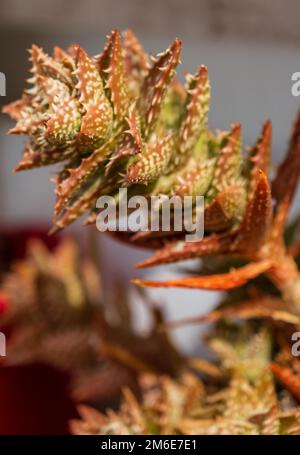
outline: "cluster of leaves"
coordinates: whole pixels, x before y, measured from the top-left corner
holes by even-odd
[[[273,378],[269,365],[271,357],[271,338],[266,328],[254,334],[248,329],[243,331],[230,330],[226,335],[226,330],[214,335],[210,340],[210,345],[223,361],[218,366],[206,364],[204,370],[210,376],[208,385],[206,380],[202,380],[191,371],[183,373],[176,381],[166,376],[156,377],[147,374],[141,377],[143,396],[140,404],[128,389],[124,390],[123,401],[119,412],[109,411],[104,414],[85,406],[80,407],[81,420],[76,420],[71,423],[74,434],[124,434],[198,434],[202,435],[239,434],[260,434],[264,435],[285,434],[300,434],[300,409],[290,394],[286,390],[277,395]],[[194,360],[192,366],[203,371],[203,360]]]
[[[200,66],[196,74],[188,76],[184,88],[174,76],[179,62],[181,43],[176,39],[167,50],[151,60],[131,31],[125,32],[122,40],[120,33],[115,30],[108,39],[105,49],[99,56],[89,57],[80,46],[72,46],[67,52],[55,47],[52,58],[34,45],[31,51],[32,69],[32,86],[19,101],[4,108],[17,122],[11,133],[28,135],[30,139],[16,171],[63,162],[63,166],[56,175],[55,230],[64,228],[86,211],[92,211],[87,222],[94,223],[97,214],[95,203],[100,195],[112,195],[118,203],[118,189],[126,186],[130,195],[144,195],[149,198],[154,195],[205,196],[205,236],[201,241],[184,242],[185,232],[161,232],[117,233],[116,237],[128,243],[157,250],[153,256],[137,266],[144,267],[166,264],[200,257],[203,265],[196,275],[164,282],[136,280],[137,284],[145,286],[171,286],[231,291],[216,310],[192,322],[208,321],[217,323],[217,334],[210,343],[221,359],[220,366],[210,365],[198,359],[197,363],[211,377],[203,381],[187,372],[176,381],[169,378],[144,376],[141,380],[144,388],[141,405],[129,391],[125,392],[123,405],[119,413],[108,412],[105,416],[88,408],[82,407],[83,421],[72,423],[76,433],[133,434],[137,433],[262,434],[299,434],[299,410],[293,400],[300,400],[299,361],[290,355],[290,335],[300,324],[299,222],[286,229],[287,219],[300,175],[300,114],[296,119],[287,154],[272,180],[268,177],[271,148],[272,123],[266,122],[255,145],[244,153],[241,141],[241,125],[233,124],[229,132],[211,133],[207,119],[210,97],[210,86],[206,67]],[[237,318],[251,320],[235,327],[226,321]],[[285,389],[276,394],[272,373]],[[250,328],[245,341],[243,330]]]
[[[29,81],[32,85],[19,100],[7,106],[4,111],[18,122],[9,133],[29,135],[29,141],[16,171],[62,162],[67,162],[56,178],[55,230],[68,225],[84,212],[95,208],[95,200],[102,194],[109,194],[117,197],[119,186],[126,186],[131,194],[206,195],[206,226],[211,230],[218,230],[230,227],[240,221],[245,211],[249,181],[246,171],[243,167],[241,151],[241,124],[234,124],[229,132],[219,132],[214,136],[206,125],[210,98],[210,87],[207,68],[201,65],[195,75],[188,75],[185,89],[174,77],[180,56],[181,43],[177,38],[167,50],[151,60],[131,31],[125,32],[123,42],[117,29],[108,38],[105,49],[99,56],[91,57],[79,46],[72,46],[67,53],[55,47],[52,58],[34,45],[31,50],[32,76]],[[270,125],[266,124],[264,132],[266,142],[270,134]],[[88,222],[95,220],[93,215]]]
[[[72,239],[65,238],[54,252],[50,252],[41,241],[35,240],[29,245],[27,258],[13,264],[12,271],[4,275],[1,287],[1,293],[7,304],[0,318],[0,325],[10,328],[11,334],[8,340],[6,364],[18,364],[30,362],[43,362],[67,371],[72,374],[71,391],[76,401],[87,401],[101,403],[116,399],[124,383],[136,389],[136,376],[141,372],[163,372],[173,375],[181,363],[182,359],[170,342],[168,336],[158,330],[159,324],[163,321],[161,313],[156,306],[143,297],[153,324],[148,334],[143,335],[136,333],[133,323],[130,304],[123,288],[119,285],[119,292],[109,298],[104,296],[101,289],[99,271],[89,258],[80,258],[78,247]]]
[[[11,133],[29,135],[29,141],[17,170],[61,162],[66,162],[56,177],[55,229],[63,228],[87,210],[92,209],[91,222],[95,220],[95,201],[99,195],[108,194],[118,198],[119,186],[127,186],[130,194],[143,194],[149,197],[154,194],[205,195],[205,238],[198,242],[185,242],[179,238],[185,233],[170,232],[167,236],[156,232],[125,233],[122,238],[137,245],[160,248],[154,256],[140,265],[141,267],[163,264],[190,258],[223,255],[235,256],[250,263],[228,274],[206,277],[190,277],[165,283],[137,282],[146,285],[195,287],[209,289],[228,289],[241,285],[259,274],[266,273],[280,289],[295,312],[299,312],[299,273],[292,255],[287,252],[283,240],[283,231],[300,172],[299,134],[300,118],[296,121],[288,153],[271,186],[267,176],[270,158],[271,138],[271,122],[265,122],[260,137],[244,161],[241,144],[241,126],[235,123],[229,132],[212,133],[207,124],[210,90],[207,68],[202,65],[194,76],[188,75],[185,89],[174,77],[180,54],[181,43],[177,38],[168,49],[154,58],[152,63],[131,31],[125,32],[123,40],[116,29],[108,38],[104,51],[98,56],[92,58],[78,45],[71,47],[67,52],[55,47],[52,58],[34,45],[31,50],[32,70],[31,87],[20,100],[8,105],[4,110],[18,121]]]

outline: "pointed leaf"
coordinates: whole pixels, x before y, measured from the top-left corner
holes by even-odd
[[[139,280],[140,279],[133,280],[134,283],[145,287],[177,287],[216,290],[229,290],[241,286],[246,283],[251,279],[265,272],[271,268],[272,264],[268,259],[260,262],[252,263],[234,270],[225,274],[206,276],[197,276],[165,281],[161,281]]]
[[[216,168],[211,186],[207,196],[213,200],[217,193],[221,191],[224,186],[228,186],[236,183],[236,180],[240,178],[241,166],[241,125],[237,123],[232,126],[231,131],[225,135],[221,143],[219,155],[217,158]]]
[[[76,73],[78,80],[78,88],[80,92],[79,102],[83,105],[85,112],[82,122],[80,133],[78,140],[83,142],[85,139],[98,140],[104,138],[110,133],[112,126],[112,108],[105,94],[102,80],[99,73],[96,63],[90,58],[80,46],[77,46],[76,51]]]
[[[51,150],[32,150],[28,145],[24,152],[21,160],[17,166],[14,170],[14,172],[17,172],[34,168],[42,166],[51,165],[61,161],[63,161],[71,157],[74,152],[74,148],[63,149],[55,148]]]
[[[274,374],[284,388],[288,390],[299,403],[300,401],[300,379],[299,374],[295,374],[291,368],[287,367],[282,367],[279,365],[275,363],[274,362],[271,366]]]
[[[143,126],[144,136],[147,139],[153,130],[160,111],[161,105],[167,90],[174,76],[176,67],[178,66],[181,47],[181,43],[177,38],[168,49],[163,53],[158,55],[154,62],[145,79],[142,88],[139,106],[141,110],[143,119],[145,119]]]
[[[33,64],[33,67],[31,71],[34,79],[38,74],[55,79],[60,81],[68,86],[72,86],[72,82],[71,75],[70,71],[59,62],[55,60],[47,54],[40,48],[35,45],[33,45],[30,51],[31,60]]]
[[[55,233],[69,225],[82,215],[85,212],[95,206],[99,191],[101,191],[101,185],[102,179],[98,178],[83,191],[83,193],[78,196],[74,202],[69,204],[63,211],[63,212],[55,222],[55,226],[51,231],[52,234]]]
[[[293,198],[297,187],[300,173],[300,110],[295,122],[289,146],[289,149],[286,157],[279,167],[275,178],[272,184],[272,192],[273,196],[276,200],[276,210],[273,225],[273,236],[279,239],[282,234]]]
[[[159,250],[150,258],[136,265],[137,268],[142,268],[185,260],[200,257],[198,258],[216,254],[227,253],[234,238],[233,234],[212,234],[211,236],[205,237],[200,241],[189,242],[177,241],[166,244],[163,248]]]
[[[130,102],[128,91],[128,82],[125,70],[121,37],[119,30],[114,30],[108,39],[106,47],[104,51],[98,59],[98,64],[101,74],[106,82],[106,88],[108,88],[110,93],[110,98],[113,108],[113,112],[118,123],[120,121],[127,115]]]
[[[223,230],[232,226],[234,222],[240,221],[241,218],[244,213],[246,205],[246,192],[243,183],[236,183],[225,187],[221,190],[212,203],[205,208],[204,217],[205,215],[204,222],[205,230],[217,232]]]
[[[189,75],[188,82],[188,90],[187,88],[188,95],[186,103],[185,114],[179,133],[178,147],[179,153],[186,156],[188,154],[193,150],[203,130],[207,128],[207,117],[209,108],[210,96],[210,85],[208,75],[208,69],[204,66],[200,66],[196,76]]]
[[[264,172],[266,175],[268,174],[270,157],[271,148],[272,126],[271,122],[267,121],[263,126],[262,133],[254,147],[250,150],[249,157],[249,181],[250,179],[248,194],[250,200],[255,192],[256,185],[260,170]]]
[[[205,315],[197,317],[197,316],[190,318],[164,324],[164,328],[170,329],[191,324],[197,324],[211,322],[215,322],[214,323],[227,318],[233,318],[245,320],[250,319],[270,319],[291,324],[300,324],[300,317],[290,312],[282,300],[266,296],[267,297],[261,296],[258,298],[239,302],[232,305],[214,310]]]
[[[232,253],[242,253],[250,255],[258,251],[260,245],[262,245],[266,239],[269,233],[271,223],[272,209],[272,202],[271,193],[268,180],[264,173],[260,171],[255,190],[252,199],[248,202],[244,218],[243,219],[238,230],[238,234],[235,241],[232,243],[231,248]]]
[[[113,142],[106,142],[103,146],[96,150],[94,150],[92,154],[86,158],[82,159],[80,165],[76,168],[71,168],[68,170],[69,174],[69,177],[65,179],[58,185],[57,190],[57,201],[55,207],[55,213],[59,213],[60,211],[67,203],[72,197],[97,170],[99,165],[105,158],[106,154],[110,152],[113,146]]]
[[[133,96],[138,97],[141,89],[143,80],[149,70],[150,65],[148,56],[144,50],[138,39],[131,30],[126,30],[124,33],[124,45],[125,67],[127,75],[128,80],[129,88],[133,95]]]
[[[215,159],[208,159],[203,161],[199,160],[191,159],[189,162],[188,166],[178,177],[178,182],[175,187],[175,194],[182,197],[190,195],[193,196],[202,195],[204,196],[211,183],[213,177],[213,173],[215,168]]]
[[[172,135],[168,135],[160,139],[155,138],[144,150],[144,153],[137,157],[137,161],[128,168],[126,179],[131,183],[148,183],[160,177],[167,170],[174,148],[174,141]]]

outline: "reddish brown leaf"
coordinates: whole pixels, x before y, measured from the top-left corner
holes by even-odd
[[[177,241],[169,243],[157,252],[151,257],[142,262],[137,264],[137,268],[142,268],[185,260],[199,257],[204,257],[209,255],[226,253],[229,249],[232,242],[235,238],[233,234],[213,234],[200,241],[189,242]]]
[[[21,113],[26,106],[30,105],[31,101],[31,99],[28,95],[23,95],[22,98],[16,101],[10,103],[2,108],[2,112],[9,115],[12,119],[17,120],[19,120],[20,116]]]
[[[103,146],[93,152],[89,157],[82,159],[80,165],[76,168],[71,168],[68,170],[69,174],[69,177],[60,183],[57,189],[57,194],[58,198],[55,207],[55,213],[58,214],[68,201],[80,188],[93,173],[98,169],[99,163],[103,161],[107,152],[109,152],[111,147],[111,142],[106,142]]]
[[[255,191],[260,170],[264,172],[267,175],[269,167],[270,155],[271,148],[272,126],[271,122],[267,121],[263,126],[262,132],[257,142],[253,148],[250,152],[249,160],[251,165],[250,174],[249,195],[249,199],[251,199]]]
[[[300,318],[290,312],[282,300],[266,296],[267,297],[261,296],[261,297],[236,303],[229,307],[217,309],[205,315],[181,320],[165,324],[163,327],[168,329],[190,324],[196,324],[210,322],[216,322],[225,318],[250,319],[271,319],[277,321],[285,322],[291,324],[300,324]]]
[[[197,276],[165,281],[154,281],[137,279],[132,281],[136,284],[147,287],[176,287],[191,288],[213,290],[229,290],[241,286],[253,278],[267,271],[272,265],[271,261],[267,260],[254,263],[251,263],[227,273],[208,276]]]
[[[150,65],[148,56],[144,50],[138,39],[131,30],[126,30],[124,33],[124,53],[125,67],[127,74],[128,78],[129,86],[134,96],[139,96],[142,83],[143,79],[149,70]]]
[[[273,225],[273,236],[279,238],[283,231],[288,214],[296,189],[300,173],[300,112],[299,110],[294,126],[289,146],[289,149],[286,157],[279,167],[275,178],[272,184],[272,193],[275,198],[277,203],[275,217]]]
[[[261,171],[260,171],[255,191],[252,198],[248,203],[245,215],[238,230],[238,234],[235,241],[232,244],[230,248],[231,252],[241,253],[250,255],[258,251],[259,247],[263,244],[266,239],[270,229],[272,213],[272,198],[268,180],[265,174]]]
[[[205,209],[204,216],[204,226],[206,231],[211,231],[215,232],[222,231],[231,227],[238,217],[238,213],[244,211],[246,196],[244,186],[240,184],[232,184],[222,189],[211,204]]]
[[[73,148],[63,149],[55,148],[52,150],[47,151],[39,150],[32,150],[28,145],[24,152],[21,160],[17,166],[14,170],[14,172],[17,172],[34,168],[47,165],[51,165],[58,162],[63,161],[70,157],[74,152]]]
[[[210,99],[210,86],[207,67],[203,66],[200,66],[196,75],[194,76],[190,75],[188,81],[189,84],[188,89],[188,96],[186,101],[185,116],[182,122],[179,133],[178,146],[179,153],[185,155],[192,151],[199,138],[201,133],[206,126],[207,128],[207,117]]]
[[[300,378],[299,374],[297,374],[293,373],[292,369],[287,367],[282,367],[275,363],[274,362],[271,366],[273,372],[276,377],[285,389],[286,389],[293,395],[296,400],[300,402]]]
[[[144,81],[143,86],[141,91],[140,104],[141,111],[143,112],[143,117],[145,117],[144,132],[145,138],[148,138],[149,134],[153,131],[154,126],[161,108],[163,99],[167,89],[174,76],[176,67],[179,62],[179,58],[181,49],[181,40],[176,39],[167,50],[156,58]]]

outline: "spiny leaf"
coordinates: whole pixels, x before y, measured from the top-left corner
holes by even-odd
[[[295,122],[290,141],[288,152],[286,157],[277,170],[277,174],[272,185],[272,190],[273,194],[277,201],[277,204],[279,204],[286,198],[288,198],[290,202],[292,198],[295,191],[299,176],[300,170],[300,110]]]
[[[163,53],[158,55],[154,62],[145,79],[141,91],[140,106],[142,113],[144,136],[148,138],[154,127],[158,117],[164,96],[165,96],[167,88],[174,77],[175,70],[179,62],[180,51],[181,49],[181,42],[177,38],[168,49]]]
[[[197,324],[209,322],[217,322],[226,318],[243,320],[252,319],[270,319],[291,324],[299,324],[300,318],[296,315],[290,312],[285,306],[283,301],[277,298],[266,296],[260,296],[260,297],[244,301],[243,300],[228,306],[218,308],[202,316],[197,316],[165,324],[163,328],[170,329],[191,324]]]
[[[78,105],[76,99],[66,94],[61,98],[59,94],[53,99],[50,117],[46,124],[46,129],[45,136],[47,140],[57,146],[63,146],[67,143],[72,141],[76,136],[80,128],[81,117],[78,111]]]
[[[112,143],[108,142],[98,149],[93,152],[89,157],[83,158],[80,165],[76,168],[71,168],[68,170],[69,174],[69,177],[60,183],[57,189],[57,194],[58,198],[55,207],[56,214],[60,211],[68,200],[74,195],[86,181],[90,176],[96,172],[99,163],[103,162],[105,156],[110,149]]]
[[[121,42],[121,38],[119,30],[114,30],[108,40],[108,44],[106,50],[105,59],[103,55],[99,60],[100,71],[104,74],[106,82],[106,88],[108,88],[110,93],[110,98],[113,108],[115,117],[118,123],[127,115],[130,102],[128,91],[128,87],[127,78],[125,72],[123,57],[123,52]]]
[[[272,264],[268,259],[263,261],[249,264],[239,268],[226,274],[206,276],[197,276],[165,281],[159,281],[141,280],[137,279],[132,281],[136,284],[147,287],[173,287],[194,288],[201,289],[222,290],[226,290],[241,286],[251,279],[265,272],[271,268]]]
[[[271,223],[272,209],[272,201],[270,187],[267,178],[264,173],[260,171],[256,186],[256,188],[251,200],[248,203],[244,217],[240,225],[236,239],[231,246],[231,251],[236,252],[249,253],[251,256],[251,251],[255,253],[258,250],[259,246],[263,244],[269,233]]]
[[[7,105],[3,107],[2,112],[9,115],[11,118],[17,121],[19,120],[24,109],[26,107],[30,105],[31,99],[28,95],[23,95],[21,99],[10,103]]]
[[[185,156],[192,152],[201,134],[207,127],[207,120],[210,98],[210,86],[208,76],[208,71],[206,67],[202,65],[195,76],[189,75],[188,78],[188,86],[187,91],[188,95],[186,103],[184,118],[180,127],[178,143],[179,159],[181,154]]]
[[[249,199],[251,199],[255,191],[257,180],[259,176],[259,172],[262,171],[267,175],[269,169],[269,165],[271,148],[272,126],[271,122],[267,121],[263,126],[262,132],[254,147],[250,150],[249,157],[249,182],[250,180],[248,193]]]
[[[18,165],[13,171],[17,172],[30,169],[42,166],[49,165],[56,163],[60,161],[64,161],[74,153],[74,149],[70,148],[66,149],[53,148],[55,149],[44,151],[46,150],[32,150],[28,145],[23,154],[22,159]]]
[[[82,122],[79,138],[80,141],[84,141],[85,138],[95,140],[105,138],[111,130],[112,124],[112,110],[109,102],[105,95],[104,90],[103,83],[99,74],[96,63],[91,59],[87,55],[79,45],[77,48],[76,69],[76,74],[78,78],[78,88],[80,92],[79,102],[83,105],[85,112]]]
[[[129,89],[133,94],[134,98],[139,96],[143,80],[149,70],[150,65],[148,56],[143,49],[141,44],[138,39],[131,30],[126,30],[124,33],[124,59],[125,67],[129,81]]]
[[[224,253],[228,251],[234,237],[230,234],[212,234],[209,236],[205,237],[200,241],[188,242],[180,241],[170,242],[161,249],[156,252],[153,256],[146,260],[135,265],[139,268],[149,267],[150,266],[176,262],[182,260]]]
[[[137,157],[137,162],[132,164],[128,169],[126,178],[131,183],[148,183],[158,178],[161,174],[165,172],[168,167],[169,163],[174,147],[174,140],[171,134],[161,139],[155,138],[148,145],[148,146],[141,155]]]
[[[297,186],[300,173],[300,110],[295,122],[290,141],[288,152],[284,160],[279,167],[272,185],[272,192],[276,202],[276,210],[273,223],[273,238],[279,238],[282,236],[284,227]]]
[[[43,50],[35,45],[33,45],[30,51],[30,57],[33,64],[33,67],[31,71],[34,79],[38,74],[55,79],[56,79],[69,86],[73,85],[70,72],[60,62],[55,60],[51,57],[46,54]]]
[[[246,205],[246,193],[243,183],[237,183],[235,184],[229,185],[223,188],[210,205],[207,206],[204,213],[204,225],[206,230],[217,232],[231,227],[234,222],[240,221],[242,216],[244,213]]]
[[[55,233],[64,228],[70,224],[82,214],[86,212],[86,210],[90,209],[94,206],[98,196],[98,194],[101,190],[101,182],[102,180],[101,177],[95,179],[81,195],[80,194],[73,204],[71,203],[66,207],[62,214],[59,214],[58,218],[55,221],[55,225],[51,232],[51,233]]]
[[[182,197],[186,195],[196,196],[199,195],[205,195],[210,185],[212,180],[216,162],[215,159],[200,160],[192,159],[182,173],[178,175],[177,179],[177,183],[174,190],[175,194]]]

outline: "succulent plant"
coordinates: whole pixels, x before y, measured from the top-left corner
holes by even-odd
[[[285,434],[300,434],[300,410],[288,392],[281,392],[280,397],[276,392],[273,378],[269,365],[271,350],[270,338],[266,330],[256,333],[238,334],[235,340],[231,330],[229,339],[223,336],[212,338],[210,343],[222,360],[219,369],[218,381],[214,383],[214,378],[210,378],[209,386],[192,372],[187,371],[176,381],[166,376],[158,377],[147,375],[141,377],[143,396],[140,404],[128,389],[124,391],[122,404],[119,413],[111,410],[104,414],[85,406],[78,407],[82,419],[71,422],[72,431],[77,434],[104,434],[108,435],[149,434],[227,435],[260,434],[264,435]]]
[[[29,140],[16,171],[62,162],[55,179],[57,201],[55,205],[54,230],[63,229],[85,212],[89,212],[88,224],[95,223],[97,216],[96,201],[100,195],[111,195],[119,202],[119,188],[126,187],[130,195],[205,196],[204,222],[205,236],[201,241],[185,242],[185,231],[179,232],[117,232],[114,237],[129,244],[157,250],[154,255],[137,266],[142,268],[197,258],[201,259],[201,268],[192,276],[166,281],[135,280],[136,284],[144,286],[170,286],[228,291],[220,306],[205,316],[182,322],[214,322],[216,327],[208,343],[221,358],[218,366],[200,358],[192,362],[192,371],[196,368],[206,375],[203,381],[187,368],[176,379],[165,376],[142,375],[140,379],[143,391],[141,402],[127,389],[119,412],[109,411],[105,414],[81,406],[82,420],[72,423],[75,433],[119,434],[300,434],[300,412],[295,402],[300,400],[299,361],[291,356],[290,336],[300,325],[300,263],[299,220],[287,227],[288,217],[300,174],[300,113],[296,119],[287,154],[271,182],[269,175],[272,128],[270,120],[266,122],[255,145],[244,153],[241,137],[241,125],[235,122],[229,131],[212,133],[208,125],[210,86],[207,67],[200,66],[195,75],[187,75],[185,88],[176,78],[175,71],[180,59],[181,43],[177,38],[167,50],[151,60],[130,30],[121,35],[116,29],[108,38],[103,53],[91,58],[78,44],[65,51],[56,47],[51,57],[34,45],[31,50],[32,71],[31,88],[25,91],[21,99],[5,107],[4,111],[18,122],[10,133],[27,135]],[[146,370],[129,350],[125,352],[106,343],[107,352],[128,362],[140,372]],[[274,375],[281,385],[280,393],[274,385]],[[172,358],[172,348],[162,359]],[[243,320],[236,326],[231,322],[236,319]]]
[[[57,176],[56,185],[55,225],[57,229],[65,227],[88,209],[94,210],[97,197],[102,194],[116,195],[119,186],[126,186],[132,194],[139,193],[147,195],[159,194],[196,195],[207,195],[206,227],[215,231],[237,224],[244,214],[249,183],[246,174],[242,168],[241,141],[241,126],[235,123],[229,132],[219,132],[214,136],[208,127],[207,120],[210,97],[210,87],[207,68],[201,65],[195,75],[188,75],[185,88],[174,78],[180,55],[181,43],[177,38],[167,50],[154,58],[152,63],[131,31],[124,32],[123,43],[119,31],[114,30],[108,39],[105,49],[99,56],[91,57],[79,46],[72,46],[67,53],[56,47],[51,58],[35,45],[30,52],[32,67],[31,88],[25,91],[22,99],[5,107],[4,111],[18,121],[10,133],[28,135],[29,141],[16,171],[62,162],[66,163]],[[265,127],[266,142],[269,137],[270,124]]]
[[[158,253],[138,266],[144,267],[211,255],[226,255],[238,257],[247,262],[245,266],[221,275],[189,277],[165,282],[136,282],[148,286],[178,286],[211,289],[228,289],[241,285],[257,275],[265,273],[280,290],[293,312],[299,313],[300,299],[299,273],[292,255],[286,250],[283,240],[283,233],[290,205],[295,191],[300,170],[299,135],[300,119],[296,121],[287,156],[279,168],[271,187],[267,177],[271,144],[271,123],[266,121],[260,137],[245,160],[242,153],[240,124],[234,124],[229,132],[218,132],[215,136],[208,127],[207,118],[210,96],[210,86],[206,67],[200,66],[195,76],[188,75],[185,89],[174,77],[180,54],[181,43],[177,38],[166,51],[155,58],[152,63],[131,31],[125,32],[123,40],[117,29],[108,37],[105,49],[99,56],[89,57],[80,46],[72,46],[67,52],[55,47],[52,58],[34,45],[31,51],[32,69],[31,87],[20,100],[7,106],[4,110],[18,121],[10,133],[29,135],[29,141],[17,170],[30,169],[37,166],[65,162],[56,179],[55,229],[63,228],[89,209],[93,212],[88,222],[95,222],[95,200],[102,194],[117,196],[119,187],[126,186],[131,194],[143,194],[149,197],[154,194],[205,195],[205,223],[206,235],[202,241],[184,242],[182,233],[169,232],[167,236],[157,232],[119,233],[121,238],[127,242],[158,249]]]

